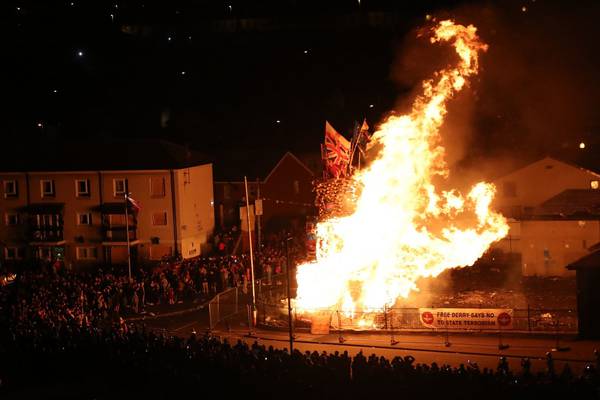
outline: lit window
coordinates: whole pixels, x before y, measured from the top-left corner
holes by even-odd
[[[41,180],[41,191],[42,197],[51,197],[55,195],[54,181],[52,180]]]
[[[599,186],[599,181],[597,180],[592,180],[590,183],[591,189],[598,189],[600,185]]]
[[[6,198],[13,197],[17,197],[18,195],[17,181],[15,180],[6,180],[3,182],[4,192],[4,197]]]
[[[5,221],[6,225],[11,226],[17,225],[18,223],[18,214],[11,213],[7,213],[5,217]]]
[[[90,225],[92,224],[92,220],[91,213],[78,213],[77,216],[78,220],[77,218],[78,225]]]
[[[113,181],[114,193],[115,197],[124,196],[127,190],[127,180],[125,179],[119,178],[121,179],[114,179]]]
[[[167,213],[165,212],[156,212],[152,214],[152,224],[155,226],[163,226],[167,225]]]
[[[85,196],[89,196],[90,195],[89,184],[89,180],[85,179],[80,179],[82,180],[77,180],[75,181],[76,189],[76,195],[79,197]]]

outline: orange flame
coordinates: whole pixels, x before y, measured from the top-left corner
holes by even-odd
[[[431,42],[451,42],[460,58],[455,67],[437,71],[433,79],[423,82],[423,93],[417,97],[409,114],[389,117],[372,137],[383,146],[377,158],[365,169],[355,174],[352,178],[363,186],[354,213],[347,217],[331,219],[317,224],[317,235],[321,244],[317,254],[317,262],[300,265],[297,272],[298,291],[295,303],[299,312],[310,312],[325,308],[341,310],[346,316],[353,316],[356,310],[380,310],[395,303],[399,297],[407,298],[411,291],[418,290],[416,283],[420,277],[435,277],[446,269],[472,265],[493,243],[506,235],[508,231],[505,217],[489,209],[495,190],[494,186],[483,182],[475,184],[465,197],[456,190],[439,192],[433,184],[433,177],[447,177],[449,172],[444,161],[444,149],[440,144],[439,130],[446,112],[446,102],[467,83],[466,78],[478,71],[478,53],[487,49],[477,36],[475,27],[458,25],[451,21],[442,21],[434,28]]]

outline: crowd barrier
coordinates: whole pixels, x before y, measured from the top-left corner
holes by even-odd
[[[483,328],[476,325],[455,325],[435,326],[427,325],[423,320],[423,308],[395,307],[382,310],[369,310],[350,313],[335,309],[313,310],[309,313],[298,312],[292,307],[293,323],[295,327],[311,328],[312,316],[318,313],[321,320],[329,314],[329,326],[333,330],[410,331],[469,331],[473,332],[490,331],[499,331],[529,333],[543,332],[568,333],[577,333],[578,325],[576,309],[546,309],[533,307],[510,309],[510,321],[505,326],[499,325]],[[288,316],[285,274],[273,275],[270,280],[265,278],[256,281],[256,313],[254,318],[251,314],[252,297],[250,284],[244,294],[242,287],[232,288],[215,296],[209,303],[210,326],[213,330],[218,324],[235,320],[237,324],[250,328],[253,317],[255,324],[266,327],[287,328]],[[429,308],[431,312],[446,310],[445,308]],[[476,308],[463,309],[477,312]],[[454,310],[464,310],[459,307]]]

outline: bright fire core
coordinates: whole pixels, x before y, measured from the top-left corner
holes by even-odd
[[[351,177],[363,187],[354,212],[351,216],[331,219],[317,225],[318,249],[316,262],[300,265],[297,272],[298,289],[295,304],[299,312],[312,312],[324,309],[340,310],[350,317],[355,311],[382,310],[385,306],[392,307],[399,297],[407,298],[411,292],[418,290],[416,283],[419,278],[437,276],[446,269],[471,265],[482,256],[492,243],[506,236],[508,228],[505,218],[489,208],[495,192],[494,185],[483,182],[475,184],[465,196],[456,190],[444,191],[436,188],[433,182],[449,177],[439,132],[444,119],[447,101],[465,86],[469,77],[478,71],[478,52],[488,49],[477,36],[475,27],[458,25],[451,21],[441,21],[432,31],[431,43],[447,42],[453,45],[458,55],[458,65],[437,71],[433,78],[424,82],[422,94],[415,99],[411,112],[405,115],[391,115],[374,134],[372,140],[383,148],[368,167]]]

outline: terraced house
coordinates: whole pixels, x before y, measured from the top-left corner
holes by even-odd
[[[34,260],[50,261],[63,260],[66,266],[79,267],[90,265],[127,263],[127,235],[129,240],[133,262],[159,260],[165,256],[180,255],[186,259],[203,254],[214,226],[212,165],[201,155],[174,144],[162,141],[118,141],[88,146],[82,143],[70,143],[50,148],[44,147],[31,151],[20,161],[5,165],[0,173],[0,211],[2,218],[0,226],[0,256],[3,263],[17,263]],[[125,193],[130,195],[141,207],[126,207]]]

